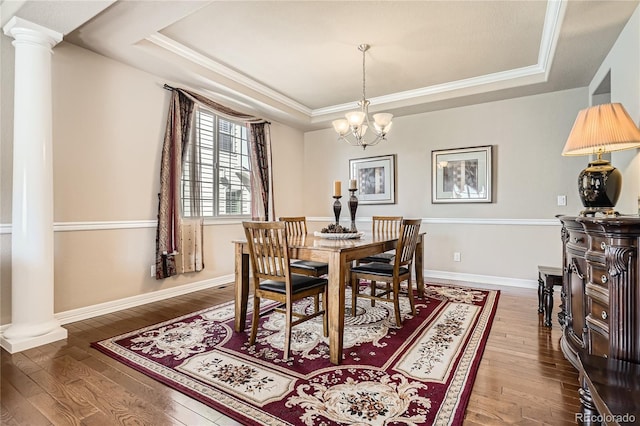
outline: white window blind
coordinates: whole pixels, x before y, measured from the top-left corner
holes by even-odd
[[[230,121],[221,117],[210,111],[200,107],[195,110],[193,139],[184,155],[182,182],[182,208],[184,217],[198,216],[211,217],[251,215],[250,204],[251,198],[249,148],[247,128],[243,123]],[[194,196],[197,192],[194,188],[200,186],[200,199]]]

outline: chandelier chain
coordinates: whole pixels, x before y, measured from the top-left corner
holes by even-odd
[[[363,80],[362,87],[362,94],[363,96],[362,101],[364,102],[366,99],[366,94],[365,90],[366,86],[366,78],[365,57],[367,48],[363,48],[362,51],[362,71],[363,75],[362,82]]]

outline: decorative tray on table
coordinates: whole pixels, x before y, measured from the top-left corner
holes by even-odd
[[[327,239],[331,239],[335,240],[342,239],[357,239],[361,238],[364,234],[364,232],[359,232],[337,233],[325,233],[316,231],[314,234],[315,236]]]
[[[330,224],[328,227],[324,228],[319,232],[314,232],[315,236],[327,239],[332,239],[336,240],[341,239],[357,239],[361,238],[364,234],[364,232],[351,232],[349,228],[346,228],[340,225]]]

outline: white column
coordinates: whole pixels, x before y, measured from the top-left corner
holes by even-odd
[[[66,338],[67,332],[54,317],[54,262],[53,195],[52,128],[52,98],[51,63],[52,47],[62,40],[62,34],[14,16],[4,27],[4,34],[14,38],[15,57],[14,113],[12,227],[12,323],[3,333],[0,343],[8,352],[13,353]]]

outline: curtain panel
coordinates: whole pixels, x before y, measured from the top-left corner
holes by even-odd
[[[251,173],[252,177],[251,181],[252,197],[251,211],[253,220],[275,220],[272,183],[271,152],[270,137],[266,123],[250,123],[251,167]]]
[[[265,124],[270,124],[263,119],[235,111],[194,92],[179,88],[174,88],[165,84],[164,88],[172,91],[163,145],[160,175],[160,190],[158,204],[158,220],[156,236],[156,279],[163,279],[183,272],[198,271],[203,268],[203,244],[186,244],[183,240],[183,219],[181,215],[181,186],[182,170],[185,152],[194,139],[191,134],[195,105],[201,105],[213,110],[219,115],[231,120],[245,122],[250,128],[251,147],[250,158],[261,156],[258,164],[259,174],[252,173],[251,189],[259,188],[260,197],[252,197],[252,217],[255,211],[264,211],[264,217],[268,216],[269,209],[273,210],[273,198],[271,188],[271,162],[269,132],[265,132]],[[203,221],[201,217],[194,227],[194,221],[189,219],[187,229],[187,241],[192,242],[201,241]],[[199,186],[190,188],[195,203],[199,203],[201,199]],[[188,257],[183,256],[184,247],[189,247]],[[181,254],[179,262],[175,262],[177,254]],[[254,130],[259,136],[253,135]],[[260,203],[257,208],[254,203]]]

